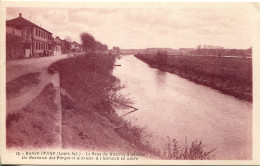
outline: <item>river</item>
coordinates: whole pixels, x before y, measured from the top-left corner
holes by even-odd
[[[121,83],[127,87],[121,92],[126,94],[134,100],[133,106],[139,109],[138,110],[126,116],[126,119],[131,119],[133,124],[145,128],[148,133],[152,133],[151,144],[156,147],[161,147],[166,143],[167,137],[175,138],[179,141],[180,145],[184,144],[185,140],[189,143],[195,140],[202,141],[206,145],[206,150],[217,148],[214,152],[216,159],[223,160],[244,160],[252,158],[252,103],[239,100],[231,96],[223,94],[206,86],[196,84],[173,74],[155,69],[131,55],[124,56],[115,63],[121,65],[114,68],[113,75],[120,79]],[[117,114],[122,114],[130,110],[119,110]]]

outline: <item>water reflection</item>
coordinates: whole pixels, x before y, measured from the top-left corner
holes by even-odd
[[[161,91],[159,90],[164,90],[166,86],[167,76],[166,72],[159,70],[155,70],[154,73],[155,73],[155,77],[157,85],[157,90]]]

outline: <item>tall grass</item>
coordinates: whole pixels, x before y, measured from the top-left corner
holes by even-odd
[[[170,160],[210,160],[215,158],[215,156],[213,153],[216,149],[216,148],[212,150],[208,151],[205,150],[206,145],[201,142],[203,141],[196,141],[198,140],[192,141],[191,145],[187,145],[187,140],[185,140],[185,143],[183,147],[181,147],[176,139],[170,139],[170,137],[167,137],[167,142],[163,150],[162,158],[164,158]]]
[[[139,151],[147,151],[145,146],[142,141],[143,129],[133,125],[131,122],[116,114],[115,109],[119,108],[123,109],[134,103],[128,97],[118,92],[125,87],[121,85],[119,80],[111,74],[115,60],[115,55],[99,54],[85,54],[84,56],[80,56],[58,61],[51,66],[60,73],[61,85],[74,100],[74,102],[70,101],[66,96],[62,95],[62,104],[63,108],[74,109],[74,116],[77,115],[79,119],[85,116],[89,116],[82,119],[89,120],[93,120],[97,127],[98,125],[99,119],[107,119],[101,131],[95,131],[98,132],[104,132],[102,136],[94,138],[95,146],[99,147],[102,143],[96,143],[100,140],[105,139],[107,132],[110,136],[115,135],[115,133],[128,142],[136,149]],[[83,124],[79,127],[73,128],[73,132],[77,133],[87,127]],[[64,119],[64,121],[70,123],[70,119]],[[63,140],[70,140],[65,135]],[[67,143],[68,144],[78,144],[74,142]],[[117,140],[113,140],[112,142],[117,142]],[[85,122],[86,126],[89,122]],[[93,131],[92,135],[96,134]],[[91,135],[89,131],[88,135]]]

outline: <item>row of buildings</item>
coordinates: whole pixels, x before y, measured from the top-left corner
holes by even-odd
[[[81,51],[82,47],[79,43],[75,42],[70,42],[63,40],[58,37],[54,38],[52,33],[45,29],[37,25],[22,17],[22,13],[19,13],[19,17],[6,21],[6,55],[7,59],[14,59],[21,58],[36,57],[43,56],[58,55],[72,51]]]

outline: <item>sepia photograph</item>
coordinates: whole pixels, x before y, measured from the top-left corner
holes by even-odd
[[[5,126],[1,130],[3,140],[1,157],[3,162],[16,164],[15,157],[22,164],[36,163],[48,164],[48,162],[63,163],[85,163],[92,162],[96,164],[109,162],[122,163],[132,162],[138,164],[147,161],[204,160],[240,160],[253,161],[254,157],[254,143],[253,106],[255,99],[253,91],[253,56],[255,47],[253,37],[252,10],[260,10],[260,3],[194,3],[160,2],[137,4],[129,2],[122,5],[110,3],[104,6],[85,3],[75,5],[53,5],[50,1],[44,5],[23,5],[18,3],[13,6],[7,6],[1,12],[1,21],[6,25],[1,36],[3,43],[5,71],[3,78],[5,109],[1,109],[1,118]],[[11,160],[3,152],[14,155]]]

